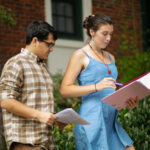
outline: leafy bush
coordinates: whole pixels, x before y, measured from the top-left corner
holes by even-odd
[[[0,135],[0,150],[7,150],[7,148],[4,135],[2,135],[4,134]]]
[[[57,73],[59,74],[52,75],[53,81],[54,91],[55,107],[55,111],[57,112],[66,108],[74,108],[75,111],[78,111],[80,105],[81,99],[79,98],[62,98],[62,96],[60,94],[60,87],[62,80],[63,77],[61,73]]]
[[[150,148],[150,102],[150,97],[147,97],[140,101],[139,105],[134,109],[132,109],[134,110],[124,109],[119,112],[118,119],[119,121],[128,133],[133,140],[134,141],[134,145],[136,148],[136,150],[149,150]],[[150,53],[141,53],[137,52],[132,56],[125,56],[119,59],[117,63],[119,72],[119,76],[120,82],[125,83],[149,71],[150,69],[150,63],[149,59],[150,57]]]
[[[121,58],[117,60],[117,63],[119,75],[119,79],[120,79],[122,83],[125,83],[145,73],[149,71],[150,71],[150,52],[148,53],[145,52],[141,53],[143,52],[139,53],[141,52],[137,52],[135,53],[131,56],[127,56],[121,57]]]
[[[61,73],[59,73],[52,76],[54,85],[54,91],[55,107],[55,112],[61,111],[62,110],[66,108],[72,108],[76,111],[78,112],[78,111],[80,104],[81,101],[80,98],[62,98],[59,91],[62,80],[62,76]],[[55,127],[54,125],[53,133],[55,140],[56,145],[58,149],[59,150],[74,150],[75,148],[75,144],[73,131],[74,129],[74,125],[67,125],[63,130],[59,130],[56,125]]]
[[[134,145],[136,148],[136,150],[149,150],[150,146],[150,111],[150,97],[147,97],[140,101],[139,105],[133,110],[124,109],[119,112],[118,119],[119,121],[130,136],[133,140],[134,141]]]
[[[73,133],[74,125],[67,125],[63,130],[59,130],[57,126],[54,126],[53,133],[55,139],[55,143],[57,147],[58,150],[74,150],[75,148],[75,142]]]

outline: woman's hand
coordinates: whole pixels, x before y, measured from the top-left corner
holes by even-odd
[[[135,108],[138,104],[139,102],[139,97],[137,96],[134,98],[132,98],[132,97],[127,100],[126,103],[128,108],[131,109]]]
[[[113,88],[115,90],[116,89],[115,80],[112,78],[104,78],[104,79],[95,85],[96,90],[98,91],[108,88]]]

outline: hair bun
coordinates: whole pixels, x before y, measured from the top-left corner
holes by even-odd
[[[88,21],[89,17],[86,17],[83,23],[83,27],[87,29],[88,27]]]
[[[90,25],[93,17],[95,17],[95,15],[93,14],[91,15],[90,15],[87,17],[85,19],[83,23],[83,27],[87,29],[87,27],[88,29]]]

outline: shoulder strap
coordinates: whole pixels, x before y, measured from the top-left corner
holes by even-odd
[[[90,57],[86,51],[84,50],[82,50],[85,55],[89,58],[90,58]]]
[[[113,62],[114,62],[109,52],[106,52],[108,55],[112,63]]]

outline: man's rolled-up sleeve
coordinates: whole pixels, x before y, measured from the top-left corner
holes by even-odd
[[[20,96],[23,83],[22,80],[23,82],[23,69],[22,69],[20,64],[15,62],[9,62],[11,63],[6,63],[6,65],[4,66],[0,80],[0,100],[13,99],[19,100],[19,96]]]

